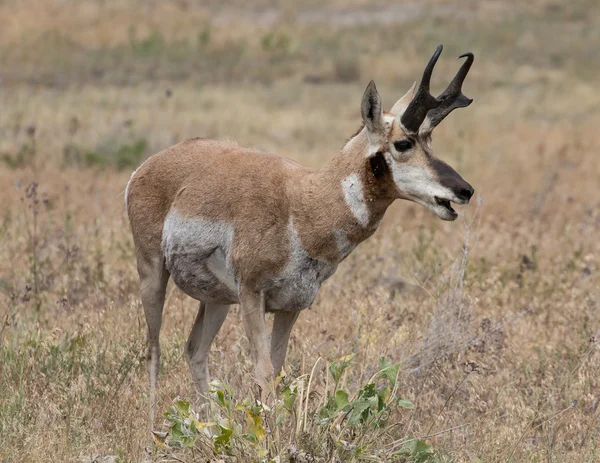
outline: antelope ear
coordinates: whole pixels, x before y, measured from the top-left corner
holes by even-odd
[[[397,117],[401,116],[404,112],[414,97],[416,85],[415,81],[409,90],[408,90],[406,94],[399,99],[394,105],[390,111],[391,114]]]
[[[381,99],[377,91],[374,81],[371,81],[367,87],[363,96],[361,106],[361,112],[362,118],[368,131],[369,138],[371,141],[373,135],[383,135],[384,131],[384,126],[383,113]]]

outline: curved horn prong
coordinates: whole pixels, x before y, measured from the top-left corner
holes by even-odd
[[[443,49],[443,45],[440,44],[437,48],[424,70],[422,79],[415,96],[406,109],[401,118],[402,125],[410,132],[418,132],[420,127],[429,111],[439,106],[441,102],[430,94],[430,82],[432,73],[435,65]]]
[[[473,100],[465,96],[462,92],[462,85],[474,61],[474,54],[469,52],[459,56],[458,59],[467,58],[445,91],[436,98],[440,101],[440,105],[435,108],[430,109],[426,116],[429,123],[422,127],[421,131],[426,133],[430,132],[451,112],[455,109],[469,106]]]

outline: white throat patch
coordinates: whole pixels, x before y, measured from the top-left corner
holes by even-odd
[[[352,213],[359,223],[365,228],[369,223],[370,214],[364,198],[362,182],[357,174],[352,174],[341,181],[343,191],[346,202]]]

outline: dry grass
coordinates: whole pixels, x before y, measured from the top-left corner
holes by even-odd
[[[314,167],[325,164],[358,125],[360,96],[368,79],[375,78],[388,107],[408,88],[436,43],[445,42],[447,50],[434,79],[439,86],[458,65],[448,57],[471,48],[478,57],[465,91],[477,101],[467,110],[455,113],[436,130],[434,148],[474,185],[481,204],[461,208],[462,217],[454,223],[443,223],[415,204],[394,204],[377,234],[359,247],[324,286],[312,309],[303,313],[292,335],[288,357],[289,378],[310,373],[319,357],[312,381],[311,408],[322,400],[327,381],[325,364],[351,352],[355,354],[344,379],[346,388],[354,392],[376,371],[380,356],[401,365],[398,392],[416,407],[393,414],[394,425],[380,442],[445,432],[425,439],[440,453],[432,461],[594,462],[600,459],[599,301],[600,243],[599,151],[600,97],[592,77],[598,72],[599,14],[593,1],[570,6],[542,0],[521,8],[517,3],[473,5],[432,1],[423,15],[382,25],[340,21],[339,11],[365,13],[366,1],[328,6],[332,27],[324,27],[310,13],[321,7],[318,2],[279,2],[276,19],[248,20],[254,12],[268,10],[269,2],[237,16],[216,4],[123,2],[57,2],[0,2],[1,39],[0,134],[0,403],[0,458],[4,461],[75,461],[85,456],[121,454],[123,462],[147,460],[147,378],[143,358],[145,324],[140,306],[132,243],[121,196],[136,159],[191,136],[227,138],[289,156]],[[163,329],[159,406],[164,411],[176,396],[192,398],[192,387],[183,356],[183,344],[195,314],[196,304],[169,286]],[[247,346],[237,311],[233,310],[216,340],[211,357],[211,373],[231,386],[240,399],[252,388]],[[195,452],[175,455],[185,461],[218,459],[202,446]],[[294,445],[311,446],[310,436],[303,436]],[[141,139],[144,143],[139,153],[131,147]]]

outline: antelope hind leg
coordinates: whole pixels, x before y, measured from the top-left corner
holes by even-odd
[[[163,308],[167,283],[170,275],[164,266],[164,260],[162,256],[158,258],[144,258],[141,253],[138,253],[138,271],[140,278],[140,290],[142,303],[148,330],[146,357],[148,368],[150,383],[150,427],[152,431],[156,413],[156,388],[161,356],[159,337],[162,321]]]

